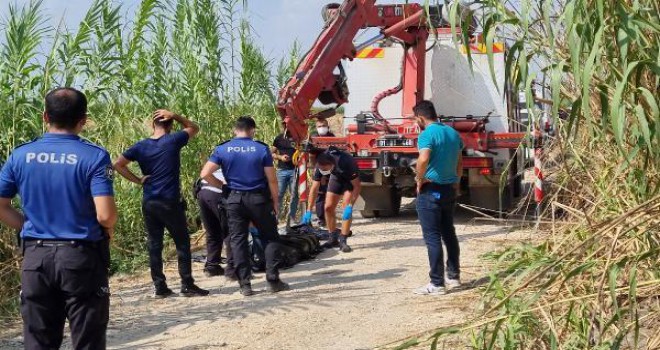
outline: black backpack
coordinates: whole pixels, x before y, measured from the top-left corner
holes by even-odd
[[[290,268],[301,261],[315,258],[322,250],[320,242],[315,229],[309,225],[298,225],[289,228],[286,235],[281,235],[278,240],[268,243],[277,245],[283,257],[285,268]],[[253,235],[250,245],[252,268],[253,272],[260,272],[265,271],[266,265],[264,247],[257,235]]]

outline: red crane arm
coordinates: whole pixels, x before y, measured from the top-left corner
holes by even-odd
[[[381,27],[381,37],[395,37],[404,42],[411,45],[420,41],[417,30],[408,30],[412,28],[426,27],[425,11],[420,4],[392,5],[375,5],[376,0],[345,0],[341,6],[326,8],[329,19],[325,27],[312,47],[301,61],[295,73],[280,91],[278,96],[277,109],[291,136],[299,142],[307,138],[307,127],[306,120],[312,117],[310,113],[312,106],[317,99],[324,104],[342,104],[348,102],[348,91],[346,85],[346,78],[340,63],[344,59],[352,60],[357,55],[353,40],[360,28]]]

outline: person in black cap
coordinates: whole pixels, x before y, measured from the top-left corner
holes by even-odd
[[[153,125],[154,131],[151,137],[138,142],[125,151],[115,162],[115,168],[119,174],[131,182],[141,185],[143,189],[143,200],[142,207],[147,233],[151,275],[155,288],[154,298],[166,298],[174,293],[168,288],[163,270],[163,262],[162,257],[164,230],[167,229],[175,244],[177,252],[179,274],[182,281],[180,293],[184,297],[207,296],[209,292],[196,286],[192,274],[192,264],[190,239],[185,212],[186,208],[181,196],[180,183],[181,149],[188,143],[189,139],[197,135],[199,128],[196,124],[184,117],[166,110],[159,110],[153,113]],[[131,161],[137,161],[144,176],[139,177],[132,173],[128,166]],[[184,126],[182,131],[172,132],[174,120]]]
[[[75,349],[106,349],[106,332],[109,319],[109,296],[108,277],[110,260],[108,243],[117,219],[117,213],[113,191],[113,171],[109,154],[106,150],[79,137],[87,119],[87,100],[84,94],[72,88],[59,88],[47,93],[43,118],[49,129],[41,138],[15,148],[0,171],[0,222],[21,231],[23,246],[23,258],[21,278],[21,312],[24,323],[24,349],[58,349],[62,344],[65,319],[69,321],[72,344]],[[10,201],[17,195],[21,198],[22,212],[15,210]]]
[[[319,180],[320,184],[316,200],[314,204],[316,213],[318,220],[318,224],[323,227],[327,226],[326,225],[325,220],[325,201],[330,175],[322,175]],[[329,127],[329,123],[327,119],[317,119],[315,123],[316,129],[316,135],[313,136],[322,137],[335,137],[335,134],[331,131]]]
[[[314,172],[312,185],[310,191],[309,202],[314,204],[324,177],[329,176],[324,209],[327,228],[330,233],[330,240],[323,245],[328,248],[339,247],[342,252],[351,252],[352,248],[347,243],[347,239],[350,233],[353,206],[359,197],[361,189],[361,184],[358,167],[353,157],[349,154],[333,147],[331,147],[326,151],[316,156],[316,168]],[[336,217],[336,209],[341,198],[343,203],[342,228],[337,228]],[[307,224],[311,223],[312,211],[308,210],[303,217],[302,223]]]
[[[199,175],[210,184],[221,189],[225,183],[212,175],[216,170],[222,169],[230,192],[227,198],[226,207],[229,226],[230,244],[241,293],[245,296],[253,295],[250,279],[251,275],[251,265],[248,239],[250,222],[254,223],[265,249],[267,286],[269,291],[273,293],[289,289],[289,285],[279,279],[279,267],[283,263],[281,253],[276,243],[279,239],[277,228],[278,186],[272,156],[268,145],[254,140],[256,124],[252,117],[245,116],[238,118],[234,126],[235,138],[217,146]]]

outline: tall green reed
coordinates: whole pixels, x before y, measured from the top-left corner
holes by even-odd
[[[44,128],[41,118],[44,93],[57,86],[76,86],[88,95],[90,121],[84,136],[108,149],[114,158],[140,138],[147,137],[150,131],[148,120],[152,110],[166,108],[188,116],[200,124],[203,132],[182,152],[182,191],[189,204],[194,204],[190,189],[198,174],[201,166],[215,145],[232,136],[231,126],[235,117],[242,114],[254,114],[259,125],[258,137],[270,141],[280,127],[274,107],[275,74],[291,74],[291,67],[276,69],[271,58],[267,57],[256,44],[243,10],[247,7],[247,0],[142,0],[134,13],[127,13],[119,2],[94,0],[75,31],[61,24],[56,28],[49,27],[41,0],[1,5],[8,10],[0,22],[3,29],[0,45],[0,165],[14,147],[41,134]],[[145,266],[145,238],[140,208],[141,196],[139,188],[119,178],[115,185],[120,218],[113,246],[113,271],[126,271]],[[0,316],[14,309],[18,282],[17,271],[18,257],[11,247],[12,232],[2,226],[0,236]],[[198,229],[196,205],[189,205],[190,228]]]
[[[538,1],[524,0],[516,2],[485,0],[472,10],[482,15],[480,27],[490,58],[494,41],[499,37],[507,38],[506,74],[508,83],[526,93],[530,111],[535,112],[534,121],[538,123],[541,113],[549,113],[558,133],[549,139],[542,158],[547,178],[544,217],[555,224],[542,228],[536,242],[491,254],[495,267],[484,293],[481,308],[469,322],[434,331],[425,342],[418,337],[398,348],[408,348],[422,343],[431,348],[460,346],[479,349],[660,349],[660,234],[660,30],[660,3],[652,0],[611,1],[599,0]],[[547,111],[534,110],[533,85],[539,81],[547,81],[541,88],[547,92]],[[457,44],[467,43],[465,35],[470,23],[459,19],[457,6],[450,6],[451,21],[462,29],[463,36],[456,35]]]

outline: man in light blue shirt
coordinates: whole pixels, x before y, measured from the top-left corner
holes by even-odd
[[[445,285],[456,287],[460,285],[459,253],[459,246],[453,222],[456,193],[462,173],[462,155],[463,143],[459,134],[454,129],[439,122],[434,106],[430,101],[421,101],[413,109],[416,119],[422,131],[418,138],[419,155],[416,167],[417,173],[417,210],[428,252],[430,267],[430,284],[415,290],[415,294],[430,295],[445,294]],[[445,271],[442,245],[443,241],[447,250],[447,280],[444,275]]]

